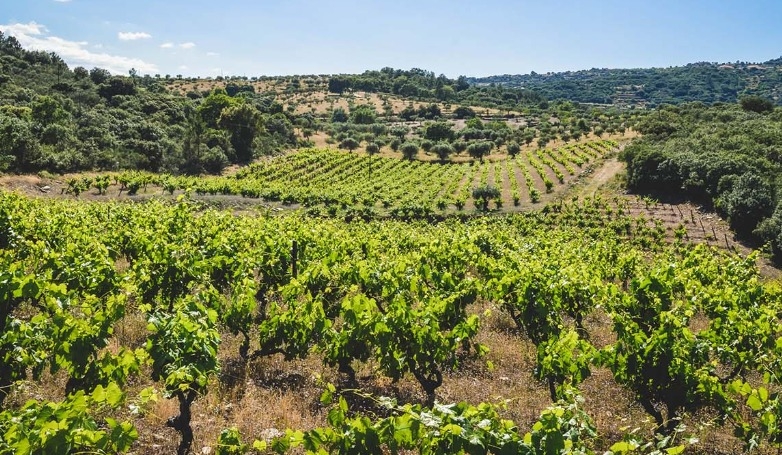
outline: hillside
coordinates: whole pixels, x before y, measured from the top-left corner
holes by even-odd
[[[757,95],[773,100],[778,104],[782,104],[782,59],[774,59],[760,64],[740,62],[723,64],[703,62],[678,67],[622,69],[596,69],[539,74],[534,72],[524,75],[501,75],[466,79],[470,83],[481,87],[493,84],[511,88],[526,88],[549,100],[565,99],[583,103],[611,104],[618,106],[637,106],[654,107],[664,103],[673,104],[697,101],[707,103],[721,102],[734,103],[741,95]]]
[[[219,174],[230,165],[244,165],[262,157],[282,154],[294,149],[311,146],[374,150],[402,157],[402,150],[431,152],[436,143],[442,142],[436,157],[442,161],[466,151],[472,158],[481,158],[494,150],[514,151],[523,144],[544,147],[557,141],[567,142],[589,136],[624,134],[637,120],[635,115],[562,103],[550,103],[522,90],[497,87],[478,88],[467,85],[463,78],[452,80],[421,69],[368,71],[360,75],[265,77],[238,77],[206,79],[140,75],[133,71],[127,76],[117,76],[102,68],[69,67],[57,54],[24,49],[14,37],[0,35],[0,170],[16,173],[139,170],[177,174]]]
[[[606,84],[590,83],[585,70],[581,84],[551,83],[551,91],[475,83],[418,69],[369,71],[359,74],[195,78],[112,73],[102,68],[69,67],[57,54],[26,50],[12,37],[0,36],[0,373],[0,454],[384,454],[693,454],[778,453],[782,432],[782,287],[766,252],[782,257],[782,108],[726,79],[699,86],[710,64],[682,68],[676,77],[614,74]],[[677,105],[627,109],[578,100],[619,83],[633,93],[602,100],[622,106],[656,106],[636,96],[664,93]],[[717,74],[771,71],[782,60],[756,68],[716,67]],[[722,103],[685,102],[684,87],[695,96],[741,100]],[[772,79],[757,77],[756,90]],[[762,240],[772,246],[752,253]]]
[[[782,250],[782,205],[779,200],[782,189],[779,179],[782,141],[782,116],[779,108],[775,109],[770,103],[755,105],[745,102],[741,105],[715,106],[708,107],[696,104],[664,108],[654,111],[639,124],[639,131],[645,135],[624,150],[624,158],[628,166],[628,188],[633,191],[662,198],[686,198],[713,207],[728,220],[738,235],[761,242],[769,242],[779,261]]]
[[[44,170],[57,173],[90,170],[134,169],[183,173],[219,172],[230,163],[247,162],[256,155],[272,154],[297,144],[290,118],[280,113],[282,107],[274,104],[274,98],[250,93],[240,100],[223,95],[212,98],[209,103],[199,103],[184,96],[168,92],[159,81],[147,75],[142,77],[132,71],[128,77],[116,76],[101,68],[69,68],[57,54],[23,49],[14,37],[0,35],[0,170],[26,173]],[[218,125],[223,108],[237,107],[229,111]],[[252,122],[252,129],[244,128]],[[243,110],[240,105],[252,107]]]

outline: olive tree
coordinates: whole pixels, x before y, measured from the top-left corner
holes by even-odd
[[[485,185],[475,188],[472,193],[472,196],[475,201],[478,208],[483,211],[488,211],[489,201],[497,199],[501,196],[499,189],[493,186],[489,185]]]
[[[443,162],[447,161],[450,155],[454,152],[454,148],[449,144],[445,142],[439,142],[433,146],[431,150],[437,155],[439,159]]]
[[[340,142],[339,147],[343,149],[346,149],[352,152],[354,150],[358,148],[360,144],[357,140],[351,137],[346,138]]]
[[[467,151],[470,156],[478,159],[483,162],[484,157],[488,155],[491,151],[493,147],[493,143],[489,141],[480,141],[471,143],[467,148]]]
[[[400,150],[404,158],[412,161],[417,154],[419,150],[418,146],[412,142],[406,142],[400,146]]]

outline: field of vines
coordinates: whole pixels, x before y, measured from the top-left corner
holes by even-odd
[[[505,160],[446,164],[375,157],[342,151],[310,149],[254,164],[229,177],[194,177],[158,175],[133,172],[95,178],[71,178],[65,191],[78,195],[93,187],[102,194],[114,180],[124,194],[172,194],[189,190],[201,196],[239,196],[287,205],[303,205],[314,215],[372,218],[379,214],[387,214],[400,219],[422,218],[430,215],[472,210],[485,204],[475,200],[473,189],[491,185],[499,190],[499,194],[487,202],[489,208],[506,210],[540,202],[545,195],[563,189],[565,184],[580,175],[617,146],[613,141],[603,141],[573,144],[556,149],[544,149],[524,152]]]
[[[533,213],[428,223],[391,221],[353,222],[300,216],[240,216],[187,200],[126,203],[33,198],[2,192],[0,204],[0,453],[35,454],[96,453],[472,453],[532,454],[569,453],[733,453],[746,449],[771,450],[781,441],[782,290],[758,275],[755,255],[745,257],[665,237],[662,229],[631,217],[599,198],[552,205]],[[330,153],[337,170],[356,157]],[[302,163],[298,187],[303,187],[309,167]],[[254,168],[260,179],[268,169]]]

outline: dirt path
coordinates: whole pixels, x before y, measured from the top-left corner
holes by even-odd
[[[597,192],[602,186],[608,183],[615,178],[615,176],[624,170],[626,164],[613,157],[606,160],[600,167],[595,170],[591,176],[587,178],[584,186],[577,190],[577,193],[590,196]]]

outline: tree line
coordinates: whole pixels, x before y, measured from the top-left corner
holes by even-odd
[[[779,70],[781,58],[757,64],[739,62],[724,64],[701,62],[678,67],[622,69],[596,69],[540,74],[534,72],[524,75],[504,75],[465,79],[468,83],[480,86],[498,86],[510,88],[526,88],[549,100],[565,99],[583,103],[591,103],[655,107],[664,104],[677,104],[700,101],[705,103],[724,102],[733,103],[743,96],[753,95],[773,99],[780,104],[779,91],[782,86],[782,74]]]
[[[523,106],[538,105],[547,99],[534,91],[497,86],[493,87],[480,87],[470,84],[466,76],[460,76],[456,79],[450,79],[441,73],[438,77],[432,72],[416,68],[406,71],[387,67],[377,71],[367,71],[358,75],[335,75],[329,78],[328,92],[341,94],[347,91],[360,91],[374,93],[388,93],[428,101],[452,102],[477,106],[511,109],[519,109]]]

